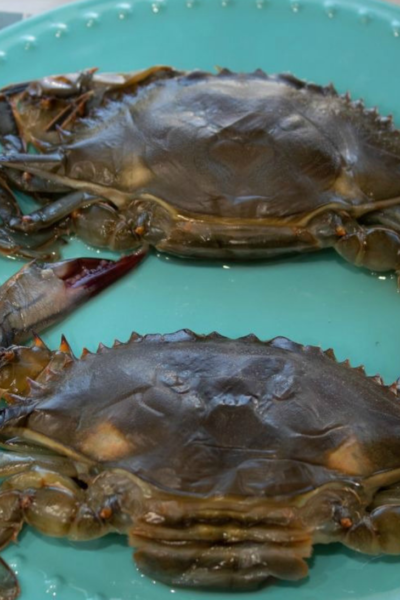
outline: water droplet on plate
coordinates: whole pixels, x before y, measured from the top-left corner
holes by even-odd
[[[225,8],[229,7],[232,3],[231,0],[223,0],[221,1],[221,5],[224,9]]]
[[[294,13],[299,13],[302,7],[301,6],[300,2],[296,1],[292,1],[291,4],[291,8]]]
[[[117,5],[118,15],[119,20],[123,20],[127,19],[132,9],[132,7],[130,3],[121,3]]]
[[[156,14],[157,14],[161,11],[163,7],[163,3],[159,1],[155,2],[153,2],[151,6],[152,8],[152,12]]]
[[[19,575],[20,567],[19,561],[15,558],[12,560],[8,562],[10,568],[15,574],[17,576]]]
[[[67,32],[68,28],[66,24],[62,23],[56,23],[58,24],[54,24],[53,27],[55,30],[55,36],[56,38],[60,38],[64,36]]]
[[[325,11],[328,17],[328,18],[332,19],[336,16],[337,10],[336,5],[330,2],[326,2],[328,3],[325,3]]]
[[[399,38],[400,36],[400,22],[398,21],[393,21],[392,24],[392,31],[395,38]]]
[[[29,35],[23,37],[24,44],[24,48],[25,50],[29,50],[35,47],[36,45],[36,40],[35,36]]]
[[[363,24],[367,24],[371,21],[371,17],[369,12],[367,10],[363,9],[362,8],[359,12],[359,13],[360,22]]]
[[[259,9],[264,9],[268,4],[267,0],[256,0],[256,7]]]
[[[97,14],[99,13],[87,13],[84,18],[85,18],[86,22],[86,26],[87,28],[91,28],[95,26],[98,22],[99,15]]]
[[[197,7],[199,3],[198,0],[187,0],[186,5],[187,8],[192,8]]]
[[[51,597],[56,598],[59,592],[63,587],[65,583],[65,581],[62,577],[58,576],[56,576],[45,580],[46,588],[46,589],[45,593],[49,595]]]

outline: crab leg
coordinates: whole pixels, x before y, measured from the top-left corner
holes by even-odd
[[[26,145],[20,135],[10,102],[5,93],[0,95],[0,140],[3,150],[6,154],[18,152],[22,152],[26,149]],[[8,179],[14,183],[18,188],[27,191],[65,191],[63,188],[52,183],[32,176],[25,176],[25,174],[11,169],[4,169]]]
[[[56,228],[35,233],[34,235],[14,231],[7,226],[0,227],[0,254],[7,256],[13,256],[31,259],[36,259],[52,261],[59,257],[58,249],[54,245],[59,239],[63,235],[67,233],[63,228]]]
[[[5,562],[0,557],[0,597],[3,600],[15,600],[20,594],[20,588],[17,579],[15,575]]]
[[[134,512],[134,507],[141,504],[141,490],[130,481],[117,473],[105,473],[92,477],[88,472],[88,465],[80,464],[79,475],[75,470],[75,479],[82,479],[87,489],[83,489],[73,478],[59,473],[56,461],[54,470],[43,468],[36,465],[5,479],[0,488],[0,550],[16,539],[25,522],[46,535],[54,537],[65,537],[71,540],[84,541],[95,539],[112,532],[126,533],[132,524],[131,516],[122,512],[119,507],[124,503]],[[1,560],[0,569],[0,600],[13,600],[19,596],[19,587],[16,577],[5,563]],[[74,470],[73,461],[70,460],[72,470]]]
[[[97,74],[95,68],[75,73],[58,76],[48,77],[38,80],[10,86],[2,89],[3,104],[0,108],[0,137],[2,132],[1,119],[3,114],[4,130],[11,130],[19,143],[6,145],[6,152],[14,149],[21,153],[21,143],[25,150],[30,143],[38,149],[47,151],[57,146],[70,136],[76,123],[93,109],[103,107],[109,99],[120,99],[122,95],[131,93],[140,85],[145,85],[150,81],[172,77],[177,72],[168,67],[156,66],[142,71],[121,74],[113,73]]]
[[[67,536],[69,532],[73,539],[76,531],[80,539],[92,539],[103,535],[109,531],[107,519],[103,519],[81,505],[84,498],[84,493],[73,480],[53,472],[36,468],[21,474],[6,479],[1,488],[0,495],[0,548],[6,547],[10,542],[15,541],[24,523],[28,523],[47,535],[58,537]],[[20,591],[17,579],[6,563],[0,558],[0,599],[5,600],[14,600],[19,596]]]
[[[73,212],[83,207],[88,206],[93,203],[98,202],[98,197],[90,195],[82,191],[78,191],[67,195],[27,215],[10,219],[10,227],[15,230],[21,231],[26,233],[46,228],[67,217]]]
[[[8,223],[12,217],[20,217],[21,212],[16,199],[14,195],[8,186],[5,181],[0,179],[0,218],[2,222]]]
[[[64,476],[71,477],[76,477],[77,473],[76,469],[71,461],[58,455],[50,455],[35,453],[35,447],[33,445],[30,453],[2,452],[0,455],[0,477],[2,478],[25,472],[30,468],[34,466],[43,469],[50,469]]]
[[[396,555],[400,554],[400,496],[397,504],[385,505],[375,508],[370,514],[366,515],[359,521],[351,526],[345,537],[343,543],[349,547],[360,552],[374,555],[383,554],[381,553]]]
[[[382,226],[357,226],[356,230],[349,233],[344,232],[344,234],[335,245],[336,251],[344,258],[353,264],[367,268],[374,271],[386,271],[393,270],[399,273],[400,267],[400,233]]]
[[[0,179],[0,224],[0,254],[20,256],[27,258],[40,258],[49,260],[56,258],[57,254],[54,248],[45,252],[41,249],[52,245],[59,237],[67,232],[64,227],[55,228],[39,233],[27,235],[11,228],[10,223],[14,221],[18,223],[23,218],[15,196],[4,180]]]
[[[369,500],[363,511],[345,509],[344,519],[341,519],[342,529],[340,540],[343,544],[354,550],[371,555],[385,554],[400,555],[400,487],[399,482],[400,468],[390,470],[379,472],[371,476],[364,481],[364,490]]]
[[[16,151],[20,152],[24,150],[24,145],[19,133],[18,129],[9,100],[7,98],[4,94],[0,94],[0,141],[3,148],[6,152]]]
[[[33,331],[39,331],[60,320],[75,308],[115,281],[137,265],[145,255],[145,251],[141,250],[137,253],[123,258],[116,262],[109,260],[90,258],[74,259],[52,264],[33,262],[24,267],[0,288],[0,312],[2,319],[0,326],[0,346],[6,347],[15,342],[19,342],[30,337]]]
[[[47,181],[54,185],[54,191],[65,189],[74,190],[82,190],[89,193],[97,195],[102,198],[111,200],[116,206],[123,207],[133,198],[131,193],[121,191],[112,187],[100,184],[90,180],[90,177],[85,180],[84,178],[76,178],[72,176],[68,165],[62,152],[55,152],[51,154],[20,154],[0,155],[0,167],[4,167],[19,170]],[[36,191],[47,191],[39,189]]]

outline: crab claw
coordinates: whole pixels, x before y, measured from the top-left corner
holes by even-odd
[[[55,263],[42,263],[34,261],[25,266],[15,275],[3,284],[0,288],[0,347],[7,347],[15,343],[19,343],[30,337],[33,332],[38,332],[60,320],[78,306],[121,277],[136,266],[146,256],[146,249],[124,257],[117,261],[93,258],[78,258]]]

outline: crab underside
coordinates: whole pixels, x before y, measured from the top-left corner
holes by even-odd
[[[387,388],[379,378],[368,378],[363,371],[335,361],[333,352],[300,345],[281,337],[264,343],[254,336],[233,340],[214,334],[202,337],[186,330],[169,335],[133,335],[127,344],[116,343],[112,349],[101,346],[95,354],[86,351],[78,361],[64,339],[59,350],[52,353],[38,338],[32,348],[14,346],[3,353],[0,365],[0,386],[10,406],[2,410],[0,433],[3,447],[10,451],[2,455],[0,473],[5,478],[0,491],[0,541],[3,547],[16,538],[24,521],[46,534],[84,541],[115,531],[128,536],[139,568],[149,576],[173,585],[213,588],[250,589],[274,577],[296,580],[305,576],[313,544],[339,541],[354,549],[369,553],[399,553],[400,412],[396,384]],[[13,582],[16,597],[16,584],[5,566],[3,588]]]

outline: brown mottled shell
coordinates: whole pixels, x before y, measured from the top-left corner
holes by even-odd
[[[314,347],[302,346],[281,337],[264,343],[254,336],[233,340],[214,334],[203,337],[185,330],[169,335],[133,335],[127,344],[118,344],[110,349],[101,346],[96,354],[87,353],[79,360],[66,360],[59,371],[48,372],[31,391],[27,405],[3,410],[0,432],[18,428],[41,434],[47,441],[96,461],[101,469],[117,467],[127,470],[161,488],[178,494],[207,496],[224,495],[265,496],[297,495],[331,482],[358,481],[375,473],[400,468],[400,408],[396,394],[356,369],[337,363],[331,354]]]
[[[55,100],[62,77],[40,81],[41,94],[50,93],[52,104],[44,109],[37,82],[33,82],[15,105],[25,138],[48,151],[62,149],[62,166],[49,165],[49,169],[67,177],[66,182],[74,186],[77,180],[101,184],[105,198],[121,202],[116,192],[146,194],[159,198],[178,211],[215,217],[279,219],[307,213],[333,202],[350,205],[400,196],[400,162],[400,138],[390,119],[380,117],[375,110],[366,110],[362,102],[351,102],[348,96],[339,96],[332,86],[322,87],[302,81],[289,74],[267,75],[261,70],[250,73],[234,73],[224,68],[218,75],[200,71],[180,72],[167,67],[156,67],[140,74],[85,74],[93,98],[85,106],[84,116],[65,126],[71,131],[63,140],[51,120],[62,107],[63,98]]]

